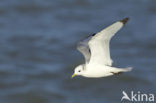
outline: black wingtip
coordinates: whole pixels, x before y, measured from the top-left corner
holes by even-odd
[[[125,18],[119,21],[122,22],[124,24],[126,24],[129,19],[130,18]]]

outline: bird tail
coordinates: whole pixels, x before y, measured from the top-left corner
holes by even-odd
[[[132,70],[134,68],[130,67],[126,67],[128,68],[123,68],[122,70],[122,68],[118,70],[121,70],[121,72],[128,72]]]
[[[116,68],[115,67],[111,68],[112,70],[112,72],[117,73],[128,72],[132,70],[132,67],[122,68]]]

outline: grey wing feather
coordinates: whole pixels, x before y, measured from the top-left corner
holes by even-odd
[[[82,40],[78,43],[77,48],[83,55],[85,59],[85,62],[88,63],[90,59],[91,55],[90,50],[88,43],[90,39],[91,39],[94,34],[93,35],[86,38],[87,39]]]

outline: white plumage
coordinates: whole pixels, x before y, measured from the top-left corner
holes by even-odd
[[[111,38],[115,35],[115,33],[121,29],[128,20],[128,18],[126,18],[122,20],[114,23],[101,31],[91,36],[90,36],[84,40],[79,42],[77,48],[83,55],[85,58],[86,63],[78,66],[75,69],[75,71],[73,75],[71,76],[73,77],[76,75],[81,75],[81,76],[97,78],[98,77],[103,77],[110,76],[116,74],[118,74],[122,72],[126,72],[131,70],[132,69],[131,67],[127,68],[120,68],[112,67],[112,60],[110,56],[110,51],[109,46]]]

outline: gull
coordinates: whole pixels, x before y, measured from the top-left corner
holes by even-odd
[[[112,64],[113,62],[110,56],[110,51],[109,47],[111,38],[115,35],[115,33],[119,31],[127,22],[129,19],[130,18],[125,18],[121,20],[116,22],[99,32],[90,36],[83,40],[78,43],[77,48],[82,54],[83,55],[85,59],[85,63],[80,65],[75,68],[74,73],[72,76],[72,78],[76,76],[77,75],[90,78],[98,78],[110,76],[117,74],[119,74],[123,72],[126,72],[131,71],[132,67],[125,68],[121,68],[113,67]]]

